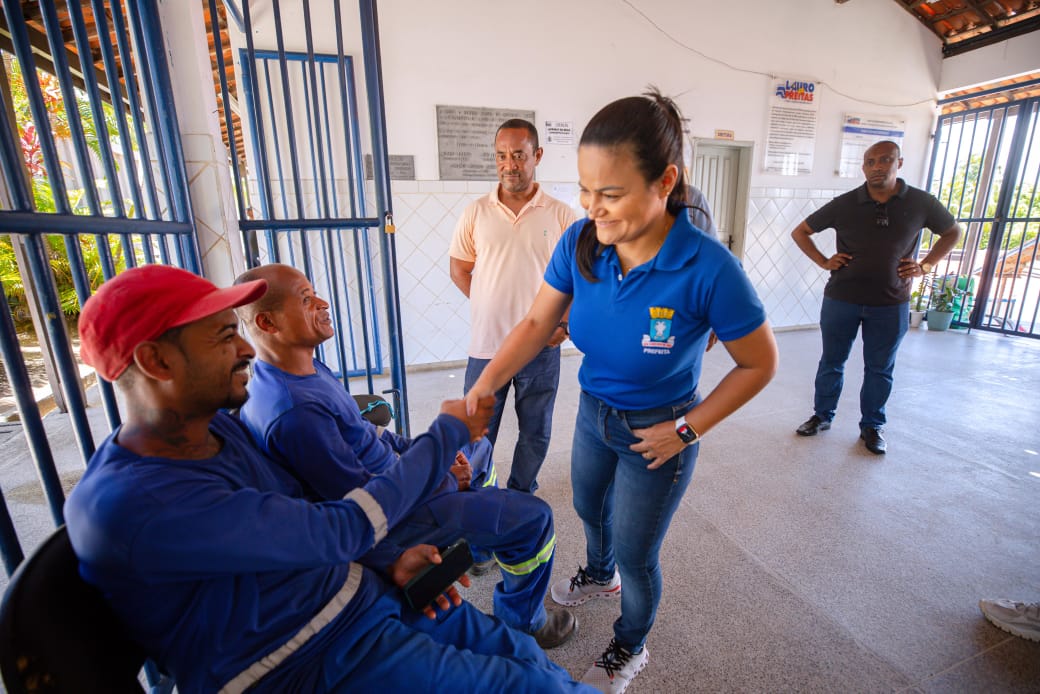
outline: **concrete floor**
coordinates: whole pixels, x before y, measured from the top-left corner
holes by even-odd
[[[650,664],[631,686],[630,692],[1040,692],[1040,646],[1000,632],[983,619],[976,605],[981,596],[1040,600],[1040,342],[981,333],[911,331],[901,348],[886,434],[891,449],[884,458],[868,453],[858,440],[858,395],[863,363],[857,354],[850,361],[845,392],[833,428],[811,439],[795,436],[794,428],[811,414],[812,384],[820,342],[818,330],[779,333],[781,367],[775,379],[758,397],[705,437],[692,484],[676,516],[663,547],[664,596],[649,642]],[[558,541],[554,578],[570,576],[584,560],[584,536],[571,504],[569,466],[580,356],[564,358],[551,452],[540,476],[540,495],[554,508]],[[619,607],[615,602],[593,601],[574,609],[580,623],[579,637],[550,655],[578,678],[607,645]],[[414,430],[426,425],[438,400],[460,391],[463,369],[409,375],[412,411],[431,413],[411,419]],[[721,379],[733,363],[719,347],[708,355],[701,385],[706,389]],[[497,454],[500,480],[507,478],[516,420],[506,418]],[[466,597],[489,610],[493,577],[479,578]]]
[[[1040,341],[975,332],[912,330],[901,348],[886,432],[891,451],[884,458],[867,453],[858,440],[858,394],[863,364],[854,351],[835,427],[813,438],[796,437],[793,429],[811,414],[812,382],[819,351],[819,332],[812,330],[780,333],[781,367],[775,379],[761,395],[705,437],[692,484],[674,520],[663,549],[664,597],[649,642],[650,661],[629,692],[1040,692],[1040,646],[1001,632],[983,620],[976,605],[980,597],[1040,598]],[[540,477],[540,494],[555,510],[558,546],[554,576],[568,577],[584,559],[583,533],[571,505],[568,467],[576,403],[579,356],[564,357],[552,447]],[[52,528],[20,434],[0,428],[0,481],[24,545],[32,547]],[[574,609],[580,621],[579,637],[550,655],[578,678],[607,644],[619,608],[616,602],[594,601]],[[422,430],[438,411],[440,400],[462,393],[462,367],[408,374],[413,433]],[[61,417],[47,417],[65,480],[72,485],[82,467]],[[718,381],[733,364],[721,347],[707,356],[702,386],[705,390]],[[507,414],[500,439],[499,474],[504,481],[516,429],[514,419]],[[480,608],[489,609],[494,576],[478,578],[465,596]],[[100,434],[104,427],[98,410],[91,414]]]

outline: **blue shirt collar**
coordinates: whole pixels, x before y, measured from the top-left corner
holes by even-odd
[[[654,258],[643,266],[648,270],[675,271],[682,268],[695,258],[704,240],[705,233],[694,227],[687,212],[684,208],[676,217],[675,221],[670,229],[663,245]],[[604,251],[604,256],[612,269],[615,273],[621,270],[615,247],[611,246]]]

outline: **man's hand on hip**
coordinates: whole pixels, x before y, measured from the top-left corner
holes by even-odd
[[[912,258],[901,258],[898,268],[898,276],[905,279],[908,278],[923,276],[927,274],[921,266],[918,261]]]
[[[826,260],[821,266],[824,269],[831,271],[839,270],[847,265],[851,261],[853,257],[851,254],[843,253],[836,253]]]

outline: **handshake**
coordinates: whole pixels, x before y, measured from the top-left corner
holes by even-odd
[[[488,395],[483,397],[451,400],[447,400],[442,403],[440,412],[454,417],[461,421],[468,429],[471,441],[476,441],[486,434],[488,429],[488,424],[493,413],[495,401],[494,395]],[[467,405],[470,401],[476,403],[473,414],[469,414]]]

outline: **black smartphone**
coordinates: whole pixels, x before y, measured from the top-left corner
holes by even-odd
[[[447,547],[439,550],[442,560],[441,564],[430,564],[408,582],[403,589],[406,600],[413,609],[422,610],[444,592],[473,565],[474,561],[468,542],[463,538]]]

